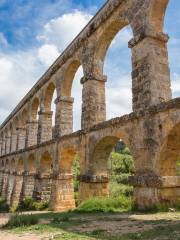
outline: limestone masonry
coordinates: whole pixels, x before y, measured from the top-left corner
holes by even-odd
[[[79,153],[81,166],[80,185],[80,200],[82,201],[92,196],[106,196],[108,192],[108,183],[107,160],[114,146],[119,139],[123,139],[132,152],[135,163],[136,173],[130,180],[134,186],[134,199],[139,208],[145,208],[159,202],[173,202],[180,201],[180,177],[177,170],[177,161],[179,156],[180,142],[180,98],[171,100],[170,72],[168,61],[167,43],[169,38],[163,31],[163,22],[168,0],[109,0],[35,85],[0,127],[0,195],[11,205],[18,203],[27,196],[40,200],[48,199],[52,209],[62,211],[75,208],[73,184],[72,166],[75,155]],[[127,25],[132,26],[133,38],[128,42],[132,52],[132,79],[133,113],[106,122],[105,88],[107,77],[103,75],[103,68],[106,51],[117,32]],[[81,130],[73,133],[73,121],[71,89],[74,76],[80,64],[83,68],[84,75],[81,81],[83,86],[82,95],[82,109]],[[52,117],[51,104],[54,91],[57,91],[55,129],[52,129]]]

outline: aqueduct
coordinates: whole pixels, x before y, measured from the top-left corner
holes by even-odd
[[[28,196],[38,199],[50,199],[52,209],[61,211],[74,208],[72,165],[74,157],[78,152],[80,159],[81,170],[80,179],[80,200],[93,196],[107,196],[108,177],[107,170],[107,160],[112,149],[119,139],[123,139],[131,150],[135,162],[136,174],[130,179],[134,186],[134,200],[140,208],[148,207],[155,203],[166,201],[174,202],[180,200],[180,178],[177,173],[177,163],[180,147],[180,98],[172,99],[167,47],[168,37],[163,31],[164,17],[169,0],[109,0],[105,4],[87,25],[22,100],[0,127],[0,195],[5,198],[10,205],[17,203]],[[131,27],[134,37],[128,42],[132,52],[132,78],[133,112],[128,115],[106,121],[105,87],[107,78],[103,74],[104,60],[107,50],[116,34],[127,25]],[[75,73],[80,65],[83,67],[82,89],[82,104],[81,131],[73,132],[73,122],[71,89]],[[52,130],[52,119],[51,102],[54,91],[57,91],[55,125]]]

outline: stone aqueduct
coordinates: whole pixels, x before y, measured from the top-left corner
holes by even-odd
[[[135,162],[136,174],[130,179],[134,186],[134,200],[141,209],[158,202],[167,201],[180,201],[180,178],[177,173],[177,163],[180,147],[180,98],[171,99],[170,74],[167,48],[168,36],[163,31],[164,16],[169,0],[109,0],[41,78],[13,111],[0,127],[0,195],[5,198],[10,205],[17,203],[26,196],[32,196],[37,199],[49,199],[52,209],[61,211],[74,208],[73,176],[71,170],[74,157],[78,152],[80,159],[81,170],[80,181],[80,199],[84,200],[91,196],[107,196],[108,177],[107,170],[107,160],[112,149],[119,139],[123,139],[131,150]],[[103,74],[103,64],[107,49],[117,32],[127,25],[131,26],[134,38],[128,42],[132,52],[132,77],[133,113],[107,121],[106,114],[105,91],[106,78]],[[71,88],[74,76],[80,64],[83,68],[84,75],[81,81],[83,86],[82,95],[82,110],[81,131],[73,132],[73,122]],[[55,128],[52,132],[52,118],[51,103],[54,90],[57,91]]]

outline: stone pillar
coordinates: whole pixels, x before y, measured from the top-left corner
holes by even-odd
[[[1,192],[1,194],[2,198],[6,200],[7,198],[8,183],[9,172],[8,174],[8,172],[4,172],[3,177],[2,194]]]
[[[26,143],[26,147],[29,147],[37,144],[38,127],[38,121],[29,121],[31,122],[27,122],[27,130]]]
[[[6,136],[6,151],[5,149],[7,155],[8,154],[11,152],[11,136]]]
[[[56,106],[55,127],[55,136],[58,137],[69,134],[73,132],[73,105],[74,99],[70,97],[58,97],[55,102]]]
[[[12,194],[13,192],[15,180],[15,175],[12,173],[10,173],[8,179],[7,194],[7,200],[6,200],[8,205],[11,205]]]
[[[45,175],[37,174],[35,178],[35,185],[33,194],[33,198],[37,200],[38,201],[49,201],[50,199],[52,183],[52,179],[50,175]]]
[[[26,197],[30,197],[32,198],[33,196],[35,184],[35,174],[30,173],[26,172],[24,175],[23,185],[22,190],[22,199],[25,199]]]
[[[80,202],[87,200],[88,198],[95,197],[107,197],[108,195],[108,186],[109,180],[108,176],[104,176],[88,175],[81,175],[80,177],[79,175],[80,185],[79,194],[79,198]]]
[[[132,81],[133,103],[133,111],[135,111],[170,100],[172,96],[170,85],[170,73],[168,59],[167,43],[169,38],[166,34],[153,32],[153,31],[149,32],[146,30],[137,36],[129,42],[129,46],[132,50]]]
[[[105,87],[106,77],[104,76],[100,79],[89,77],[89,78],[85,76],[81,79],[81,83],[83,84],[82,99],[82,116],[81,125],[82,129],[85,129],[90,127],[98,123],[102,122],[106,120],[106,114],[105,93]]]
[[[18,137],[17,142],[18,146],[17,144],[17,149],[20,150],[25,148],[26,136],[26,128],[20,127],[18,128],[17,129]]]
[[[16,152],[17,150],[17,142],[18,138],[17,134],[17,130],[15,130],[12,132],[11,141],[11,152]]]
[[[0,197],[2,195],[3,181],[4,174],[2,168],[0,171]]]
[[[66,211],[71,210],[75,208],[74,190],[73,183],[73,175],[71,174],[59,174],[58,176],[54,176],[53,178],[51,195],[50,204],[50,208],[55,211]]]
[[[38,144],[40,144],[40,143],[48,141],[52,139],[52,117],[53,113],[52,111],[46,112],[40,111],[39,114],[38,132]]]
[[[14,183],[14,187],[12,192],[11,205],[18,205],[20,202],[22,198],[22,193],[23,179],[23,175],[21,173],[17,173],[15,176]]]

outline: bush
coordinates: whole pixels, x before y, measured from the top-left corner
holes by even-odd
[[[80,204],[80,206],[74,211],[83,212],[109,212],[126,211],[132,209],[133,203],[131,198],[123,196],[119,196],[121,197],[113,198],[96,198],[98,197],[92,198]]]
[[[36,211],[40,211],[47,210],[49,206],[49,202],[47,201],[43,201],[39,202],[35,202],[34,201],[33,206]]]
[[[15,213],[19,211],[19,205],[17,204],[15,204],[11,206],[9,210],[11,214],[12,213]]]
[[[14,228],[28,226],[34,225],[38,223],[38,219],[37,216],[33,215],[24,215],[14,214],[16,215],[12,215],[8,222],[4,227],[5,228]]]
[[[30,211],[35,210],[34,203],[34,202],[33,198],[29,197],[27,197],[20,203],[19,210],[24,211]]]
[[[133,187],[129,185],[119,184],[116,182],[110,182],[109,187],[109,194],[112,198],[116,198],[122,195],[126,196],[127,197],[131,197],[133,194]]]
[[[0,213],[8,212],[9,210],[9,208],[8,204],[7,204],[5,199],[1,198],[0,199]]]
[[[40,202],[34,201],[34,199],[30,197],[25,198],[20,204],[19,207],[14,206],[13,208],[12,206],[12,212],[23,211],[38,211],[47,210],[49,206],[49,202],[47,201],[42,201]]]

